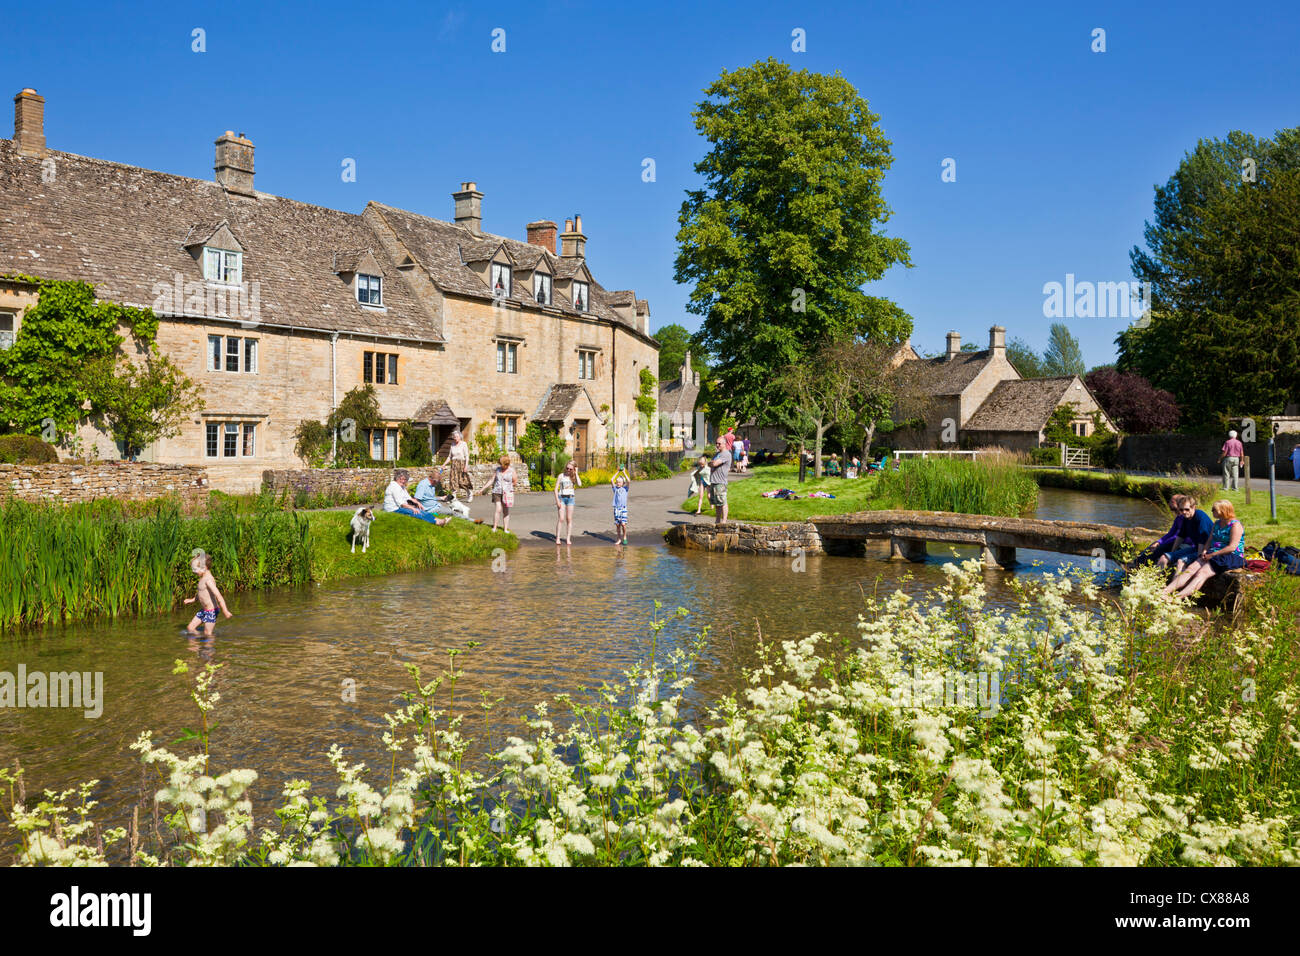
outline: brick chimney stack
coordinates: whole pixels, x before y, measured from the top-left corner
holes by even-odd
[[[44,99],[31,88],[24,88],[15,97],[14,140],[18,148],[19,154],[26,157],[40,159],[44,157],[46,152],[46,141],[43,129]]]
[[[238,135],[228,130],[215,141],[215,161],[214,165],[215,179],[229,193],[255,198],[254,181],[254,145],[242,132]]]
[[[554,221],[546,220],[541,220],[528,223],[526,227],[527,240],[528,244],[536,245],[546,249],[554,255],[556,251],[556,241],[558,226]]]
[[[582,234],[581,215],[576,215],[573,220],[565,219],[565,230],[561,237],[561,258],[584,258],[586,236]]]
[[[453,193],[455,222],[468,228],[476,235],[482,232],[482,205],[483,193],[477,190],[477,184],[472,181],[462,182],[461,190]]]
[[[946,360],[951,361],[961,352],[961,337],[959,332],[953,331],[949,331],[946,337],[947,343]]]

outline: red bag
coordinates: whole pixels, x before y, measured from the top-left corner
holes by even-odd
[[[1268,571],[1272,566],[1269,561],[1261,559],[1249,559],[1245,561],[1245,569],[1252,572],[1260,573]]]

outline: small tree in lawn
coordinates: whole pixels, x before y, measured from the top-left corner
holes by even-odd
[[[199,387],[165,357],[150,353],[142,363],[135,363],[123,356],[101,359],[85,370],[84,378],[91,403],[90,417],[104,428],[121,447],[125,459],[134,460],[144,448],[161,439],[177,436],[186,418],[203,407],[204,403]]]

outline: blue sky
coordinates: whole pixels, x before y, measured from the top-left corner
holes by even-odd
[[[676,3],[501,2],[495,3],[141,4],[36,3],[7,18],[0,87],[7,97],[29,85],[46,97],[46,134],[52,148],[205,179],[212,177],[212,141],[226,129],[246,132],[256,145],[258,189],[353,212],[372,199],[444,219],[452,218],[451,191],[470,178],[483,190],[485,229],[523,239],[526,221],[582,214],[591,269],[607,288],[633,288],[651,303],[652,329],[671,322],[698,327],[672,277],[678,209],[705,143],[694,132],[690,111],[717,74],[773,55],[800,68],[844,74],[870,102],[893,146],[895,162],[884,184],[894,215],[884,229],[911,243],[914,269],[896,268],[867,291],[896,299],[915,318],[914,345],[938,352],[950,327],[982,345],[995,322],[1039,349],[1045,344],[1044,282],[1130,280],[1128,254],[1152,213],[1153,193],[1197,140],[1239,129],[1260,135],[1300,123],[1300,11],[1295,3]],[[1112,360],[1114,336],[1126,319],[1068,319],[1090,365]],[[940,181],[944,158],[956,160],[956,182]],[[342,162],[356,160],[357,182],[342,182]],[[656,181],[642,182],[642,160],[655,159]],[[1094,28],[1105,29],[1106,52],[1092,52]],[[806,52],[791,51],[794,29],[806,31]],[[505,53],[491,51],[495,28],[505,29]],[[205,30],[206,53],[192,51],[195,28]]]

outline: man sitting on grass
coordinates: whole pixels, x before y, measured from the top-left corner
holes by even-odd
[[[429,511],[406,490],[409,477],[407,470],[399,469],[394,474],[394,478],[387,487],[382,508],[386,512],[407,515],[438,525],[445,525],[449,519],[439,517]]]

